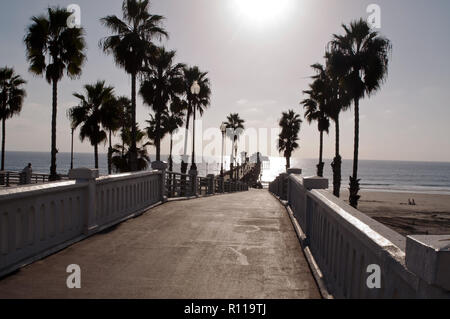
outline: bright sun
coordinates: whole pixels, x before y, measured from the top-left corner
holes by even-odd
[[[234,0],[236,9],[240,15],[246,19],[256,23],[263,23],[275,20],[276,19],[280,19],[284,13],[288,11],[291,0]]]

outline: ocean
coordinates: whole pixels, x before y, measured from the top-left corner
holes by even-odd
[[[361,188],[368,190],[399,191],[450,194],[450,163],[427,162],[389,161],[359,160],[359,176],[361,180]],[[48,173],[50,164],[50,154],[46,152],[6,152],[5,170],[20,171],[30,162],[35,173]],[[265,163],[262,178],[263,182],[270,182],[285,170],[285,159],[280,157],[270,157],[270,161]],[[198,157],[197,164],[200,176],[220,173],[220,158],[208,158],[203,160]],[[302,168],[304,176],[314,176],[316,172],[317,159],[291,159],[291,167]],[[74,167],[94,167],[94,155],[89,153],[74,153]],[[57,158],[57,171],[62,174],[67,174],[70,167],[70,153],[58,153]],[[342,173],[342,189],[346,189],[348,185],[348,178],[351,174],[352,166],[352,160],[343,160]],[[107,154],[99,154],[100,174],[107,175]],[[324,177],[329,178],[331,187],[332,181],[331,158],[325,161]],[[180,164],[174,163],[174,171],[180,171]],[[225,168],[229,166],[230,158],[225,157]],[[167,156],[162,156],[162,160],[167,160]],[[150,157],[154,161],[154,154]],[[176,157],[175,163],[180,159]]]

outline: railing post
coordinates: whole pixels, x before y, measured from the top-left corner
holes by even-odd
[[[302,169],[295,168],[291,168],[287,170],[288,177],[287,178],[287,200],[290,205],[291,203],[291,183],[289,177],[289,175],[293,174],[294,175],[301,175],[302,173]]]
[[[158,161],[156,161],[151,164],[151,166],[153,170],[157,170],[161,172],[160,179],[160,201],[164,203],[165,202],[167,202],[166,190],[165,187],[166,171],[168,166],[166,162]]]
[[[449,271],[450,267],[450,235],[415,235],[413,236],[407,236],[406,247],[406,265],[408,269],[429,284],[442,288],[445,290],[450,291],[450,275]]]
[[[88,183],[87,188],[86,209],[84,219],[84,234],[88,235],[95,231],[98,226],[96,222],[96,184],[96,180],[99,176],[99,172],[98,169],[78,168],[69,171],[69,179],[76,180],[76,183]]]
[[[208,177],[208,195],[214,195],[215,193],[215,176],[214,174],[210,174],[206,177]]]
[[[198,196],[197,189],[198,191],[198,182],[197,177],[198,171],[196,170],[191,170],[190,169],[189,174],[191,181],[191,196]]]
[[[321,177],[308,177],[306,178],[301,178],[302,184],[307,191],[309,191],[316,189],[327,189],[329,186],[329,180],[325,178]],[[307,237],[307,243],[309,242],[311,226],[311,222],[312,206],[311,200],[308,195],[306,191],[304,195],[303,206],[304,212],[303,216],[305,216],[305,220],[303,224],[306,225],[304,231]]]

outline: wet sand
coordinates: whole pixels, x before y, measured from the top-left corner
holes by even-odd
[[[450,195],[443,195],[416,193],[384,192],[376,191],[360,191],[361,198],[359,204],[358,209],[369,216],[405,236],[410,235],[426,234],[433,235],[446,235],[450,234]],[[341,198],[348,203],[348,190],[343,190],[341,196]],[[408,199],[414,199],[416,205],[408,205]]]

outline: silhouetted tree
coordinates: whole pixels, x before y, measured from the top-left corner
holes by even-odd
[[[328,133],[330,124],[327,112],[327,104],[326,97],[324,93],[326,88],[323,82],[317,77],[313,77],[315,80],[310,86],[309,90],[304,91],[304,93],[309,95],[309,97],[300,103],[303,104],[305,111],[305,117],[310,124],[314,121],[318,121],[318,129],[320,133],[319,162],[317,166],[317,175],[323,178],[323,170],[324,166],[323,157],[323,134],[324,132]],[[324,68],[319,64],[312,65],[312,69],[319,70]]]
[[[174,63],[175,51],[167,51],[160,46],[154,56],[149,59],[148,65],[144,70],[144,80],[140,89],[140,93],[143,98],[145,103],[152,108],[155,114],[154,121],[154,134],[154,142],[156,149],[156,161],[160,161],[161,149],[161,141],[164,135],[161,129],[161,121],[163,114],[168,113],[168,106],[170,102],[175,100],[178,96],[183,93],[183,69],[184,65],[179,63],[177,64]]]
[[[367,95],[370,96],[380,89],[388,74],[389,55],[392,49],[391,42],[387,39],[379,35],[378,32],[372,30],[366,21],[362,19],[351,22],[350,25],[343,25],[345,35],[334,35],[332,40],[330,46],[334,53],[331,57],[329,65],[333,68],[333,73],[337,74],[343,79],[342,83],[346,88],[353,100],[355,112],[354,152],[353,165],[353,176],[350,177],[350,193],[349,200],[351,205],[356,208],[360,197],[358,194],[360,187],[358,176],[359,127],[359,101]]]
[[[71,120],[73,129],[81,125],[80,134],[81,141],[84,141],[87,137],[94,148],[95,168],[99,169],[98,154],[98,144],[107,140],[107,135],[102,124],[106,122],[106,117],[110,115],[110,111],[108,108],[114,107],[114,91],[113,87],[106,87],[104,81],[99,81],[92,85],[84,85],[85,95],[78,93],[74,93],[73,96],[79,99],[79,105],[74,107],[69,110],[69,116]]]
[[[287,112],[283,112],[279,125],[282,129],[280,135],[279,133],[278,148],[279,152],[283,152],[284,156],[286,159],[286,169],[290,169],[290,159],[293,153],[300,145],[296,142],[299,140],[298,135],[300,131],[302,121],[299,115],[294,112],[292,109]]]
[[[1,167],[0,171],[4,171],[5,167],[5,154],[6,132],[6,120],[11,118],[15,115],[18,115],[21,111],[24,99],[26,96],[26,92],[23,86],[27,82],[19,75],[15,74],[14,69],[6,67],[0,69],[0,117],[2,124]]]
[[[198,111],[201,117],[210,104],[211,86],[208,76],[208,72],[203,72],[196,66],[192,67],[185,67],[183,71],[184,75],[184,86],[183,99],[180,103],[184,105],[184,109],[186,113],[186,122],[185,149],[187,142],[190,119],[193,114],[193,120],[195,123],[197,111]],[[200,94],[197,96],[191,93],[191,89],[194,83],[195,81],[200,87]],[[181,171],[186,174],[187,165],[183,160]],[[192,162],[194,162],[195,151],[195,147],[193,147]],[[193,132],[193,145],[195,145],[195,129]]]
[[[161,26],[164,17],[150,14],[150,4],[149,0],[124,0],[122,7],[123,20],[114,15],[110,15],[100,20],[114,35],[107,37],[100,42],[100,45],[105,52],[114,56],[115,61],[118,66],[124,68],[127,73],[131,75],[131,100],[132,104],[131,113],[133,123],[136,123],[136,85],[137,77],[140,72],[148,56],[155,52],[155,45],[151,42],[156,38],[168,37],[167,33]],[[136,150],[137,136],[136,125],[132,125],[131,131],[130,167],[130,171],[137,171],[137,148]]]
[[[231,113],[231,114],[227,116],[227,121],[223,123],[225,123],[227,130],[226,134],[230,139],[233,143],[233,145],[236,145],[245,128],[244,123],[245,125],[245,120],[241,119],[238,113]],[[235,154],[235,159],[237,159],[237,148],[234,148]]]
[[[59,179],[56,170],[56,156],[57,152],[56,139],[57,99],[57,88],[58,82],[62,79],[65,71],[69,78],[76,78],[81,75],[82,67],[85,61],[85,49],[84,30],[81,28],[69,28],[67,22],[71,14],[65,9],[56,7],[54,8],[49,8],[46,15],[32,17],[32,24],[28,27],[25,40],[27,59],[30,64],[29,71],[37,75],[44,75],[48,83],[52,84],[53,92],[51,136],[51,155],[50,180],[55,180]]]

